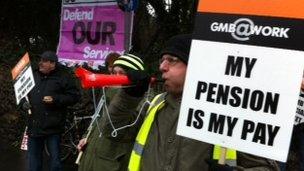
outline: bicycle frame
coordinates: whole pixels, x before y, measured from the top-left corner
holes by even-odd
[[[66,119],[66,123],[65,124],[66,128],[62,138],[66,139],[68,141],[62,141],[60,147],[61,145],[61,149],[65,149],[65,150],[61,155],[61,161],[63,161],[67,159],[70,155],[70,154],[74,154],[74,156],[77,152],[77,144],[81,137],[83,132],[82,133],[80,129],[79,131],[79,122],[83,121],[81,120],[92,119],[93,115],[88,116],[84,116],[80,117],[75,115],[76,112],[73,112],[74,116],[73,119]],[[45,151],[48,156],[50,155],[46,145],[45,146]]]

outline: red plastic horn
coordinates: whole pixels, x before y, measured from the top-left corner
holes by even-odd
[[[131,84],[131,82],[126,75],[113,75],[99,74],[95,74],[81,67],[80,67],[75,70],[75,75],[80,79],[82,87],[86,89],[91,88],[99,88],[107,86],[112,86],[127,85]]]

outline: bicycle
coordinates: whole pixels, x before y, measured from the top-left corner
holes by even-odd
[[[72,155],[76,155],[77,151],[77,145],[82,136],[85,132],[88,126],[91,121],[92,117],[91,115],[83,115],[83,113],[87,113],[89,112],[85,109],[69,109],[65,123],[65,129],[63,135],[62,133],[61,145],[60,143],[61,153],[61,161],[65,161],[68,157]],[[50,154],[45,143],[45,151],[48,156],[50,155]]]

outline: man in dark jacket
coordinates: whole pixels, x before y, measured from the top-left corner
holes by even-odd
[[[25,101],[22,105],[24,109],[30,109],[32,113],[28,115],[28,134],[29,138],[28,143],[28,149],[29,171],[42,171],[42,162],[44,145],[46,144],[51,156],[50,163],[50,171],[58,171],[62,170],[60,158],[60,146],[61,134],[64,129],[64,125],[67,106],[75,104],[79,98],[79,91],[77,88],[74,78],[67,68],[58,63],[58,57],[53,51],[47,51],[40,55],[41,59],[38,65],[38,69],[34,71],[35,86],[28,95],[29,99],[29,103]]]

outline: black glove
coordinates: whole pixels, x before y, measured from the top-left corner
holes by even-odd
[[[144,94],[148,89],[150,81],[150,77],[145,71],[131,70],[127,72],[127,76],[128,78],[131,82],[131,86],[127,88],[124,89],[126,93],[130,95],[131,96],[136,97],[140,97],[144,95]]]
[[[232,171],[234,170],[233,167],[226,165],[222,165],[217,163],[217,161],[213,160],[206,160],[206,162],[207,162],[209,166],[209,170],[212,171]]]
[[[28,110],[32,107],[28,101],[24,101],[22,105],[22,109],[27,111]]]

